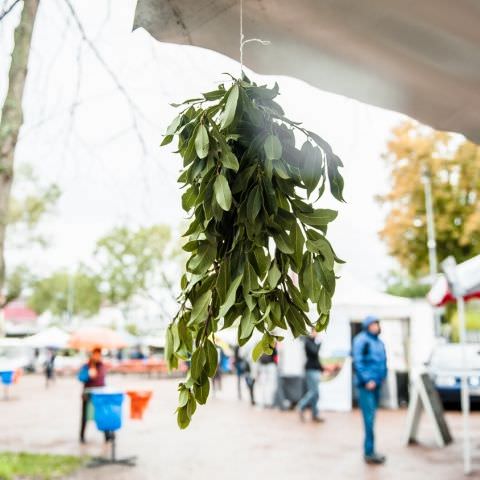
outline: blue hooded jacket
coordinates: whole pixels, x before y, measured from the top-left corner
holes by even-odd
[[[368,331],[368,326],[374,322],[380,321],[375,316],[367,316],[362,324],[363,331],[356,335],[353,341],[353,347],[352,351],[353,357],[353,363],[356,376],[356,382],[357,386],[362,386],[372,380],[379,386],[385,380],[387,373],[387,367],[385,347],[383,342],[378,336],[373,334]]]

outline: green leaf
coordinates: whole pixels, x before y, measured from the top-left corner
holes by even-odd
[[[209,101],[213,101],[216,100],[221,99],[225,96],[225,92],[226,93],[224,89],[219,89],[217,90],[212,91],[205,93],[203,93],[204,98]]]
[[[251,223],[254,223],[260,211],[262,204],[262,199],[260,186],[256,185],[249,194],[247,204],[247,217]]]
[[[305,295],[313,301],[316,301],[320,292],[320,289],[311,256],[309,253],[305,253],[302,268],[300,272],[299,277],[300,286]]]
[[[200,124],[195,139],[195,148],[197,155],[200,159],[207,157],[209,150],[209,136],[206,128],[204,124]]]
[[[310,213],[303,213],[297,210],[297,216],[299,220],[308,225],[313,226],[325,226],[336,218],[339,212],[329,209],[317,209]]]
[[[293,333],[294,337],[298,337],[298,336],[307,334],[306,323],[306,318],[302,312],[294,306],[290,306],[286,319]]]
[[[252,312],[248,309],[246,309],[240,320],[239,335],[239,339],[248,339],[252,335],[255,324],[255,318]]]
[[[292,299],[297,306],[302,310],[306,312],[309,310],[307,302],[302,293],[294,284],[290,277],[286,276],[286,280],[288,291]]]
[[[178,115],[172,122],[168,127],[166,133],[167,136],[172,136],[175,134],[179,127],[182,119],[182,115]]]
[[[190,394],[187,405],[187,414],[190,419],[192,417],[196,410],[196,403],[195,398],[194,396]]]
[[[201,274],[205,273],[212,264],[215,258],[216,252],[215,248],[211,243],[204,242],[199,246],[196,255],[192,256],[187,264],[188,270],[193,273]]]
[[[225,315],[235,303],[237,290],[242,280],[242,275],[239,275],[234,279],[229,288],[227,293],[225,302],[221,306],[219,313],[219,317],[224,317]]]
[[[179,393],[179,401],[178,406],[181,408],[188,404],[189,396],[189,390],[185,388],[182,388]]]
[[[211,340],[207,340],[205,346],[206,352],[207,374],[209,377],[213,377],[217,371],[218,361],[218,354],[217,349]]]
[[[239,167],[239,163],[235,155],[231,151],[227,151],[221,158],[221,162],[224,167],[235,171],[236,172],[238,171]]]
[[[303,146],[308,145],[310,146],[305,149],[305,153],[302,146],[302,153],[304,152],[305,156],[305,159],[303,167],[300,172],[301,177],[307,189],[307,194],[310,195],[314,190],[317,186],[319,182],[323,172],[321,154],[317,147],[315,149],[311,146],[310,142],[306,142]]]
[[[328,270],[333,270],[335,260],[333,251],[328,241],[321,236],[315,240],[307,240],[306,244],[306,248],[310,251],[314,253],[320,253],[324,260],[325,265]]]
[[[257,362],[259,358],[263,355],[264,352],[263,339],[256,344],[252,351],[252,357],[253,361]]]
[[[206,362],[206,357],[204,349],[202,347],[198,347],[193,353],[191,359],[190,374],[193,380],[195,380],[199,378],[202,372]]]
[[[189,188],[188,188],[182,196],[182,208],[186,211],[188,212],[194,205],[198,195],[198,191],[193,185]]]
[[[180,428],[183,429],[187,428],[190,422],[190,419],[187,412],[187,408],[186,407],[182,407],[177,410],[177,423]]]
[[[164,138],[161,143],[160,146],[164,146],[170,144],[174,138],[173,135],[165,135]]]
[[[303,252],[305,241],[303,234],[300,227],[296,221],[295,224],[291,231],[290,235],[291,239],[291,243],[294,249],[294,252],[292,256],[296,268],[297,274],[300,269],[302,264]]]
[[[194,392],[195,398],[199,404],[204,405],[206,402],[208,398],[210,389],[210,383],[207,376],[207,378],[202,384],[198,385],[194,385]]]
[[[214,191],[216,200],[218,204],[222,209],[226,211],[230,210],[232,201],[232,197],[230,188],[228,184],[227,180],[224,175],[221,174],[216,177],[214,185]]]
[[[267,279],[269,284],[272,288],[276,287],[281,277],[281,273],[276,262],[273,262],[271,267],[268,273]]]
[[[320,282],[326,290],[331,296],[334,294],[335,288],[335,275],[333,271],[328,269],[324,263],[317,257],[314,262],[314,267]]]
[[[278,249],[282,252],[286,254],[293,254],[294,250],[291,244],[291,241],[289,237],[285,232],[282,231],[277,234],[274,234],[274,239]]]
[[[264,150],[267,160],[279,160],[282,156],[282,145],[280,141],[276,135],[270,134],[266,139],[264,145]]]
[[[222,304],[226,301],[228,287],[230,282],[230,263],[228,260],[224,260],[221,265],[219,271],[216,284],[216,288],[220,302]]]
[[[206,292],[197,299],[193,305],[192,309],[191,318],[191,322],[194,323],[205,320],[207,316],[208,312],[208,307],[211,301],[212,297],[212,292],[213,291],[209,290]]]
[[[319,295],[319,300],[317,305],[319,314],[323,314],[321,313],[327,314],[329,313],[332,305],[331,298],[330,294],[323,288],[322,288]]]
[[[239,94],[239,88],[237,84],[235,84],[230,91],[228,95],[225,107],[222,118],[221,123],[220,129],[223,130],[229,126],[230,126],[234,119],[237,107],[238,100]]]

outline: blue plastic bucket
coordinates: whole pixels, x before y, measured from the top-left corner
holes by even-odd
[[[122,406],[124,399],[124,393],[92,393],[91,398],[94,408],[94,419],[98,429],[101,431],[115,431],[121,428],[122,424]]]
[[[6,385],[10,385],[13,383],[14,371],[1,371],[0,374],[0,376],[2,384]]]

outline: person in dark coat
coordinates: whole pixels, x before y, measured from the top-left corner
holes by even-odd
[[[364,458],[367,463],[374,464],[384,464],[386,457],[376,452],[375,445],[374,430],[375,416],[379,401],[381,386],[387,375],[387,367],[385,347],[383,341],[378,337],[381,331],[379,319],[373,316],[367,316],[362,325],[363,329],[360,333],[356,335],[353,341],[353,361],[356,385],[358,389],[359,397],[359,405],[362,413],[365,431],[364,446]]]
[[[298,408],[301,420],[304,421],[304,411],[308,408],[310,408],[312,412],[312,420],[316,422],[324,422],[323,418],[319,416],[318,406],[320,378],[324,368],[320,360],[319,353],[321,345],[318,339],[316,330],[312,329],[310,336],[305,338],[305,351],[306,357],[305,374],[306,386],[307,390],[305,394],[298,403]]]
[[[51,349],[48,349],[47,352],[45,364],[45,371],[46,387],[48,388],[53,381],[55,380],[55,364],[56,354],[55,350]]]
[[[101,387],[105,386],[106,368],[102,360],[101,348],[95,348],[92,352],[88,362],[82,366],[77,377],[83,384],[81,415],[80,438],[80,442],[85,444],[85,431],[87,419],[87,413],[90,395],[85,389],[96,387]],[[109,432],[105,432],[105,438],[107,442],[110,439]]]

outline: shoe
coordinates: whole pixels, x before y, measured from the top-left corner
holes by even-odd
[[[364,456],[364,459],[367,464],[372,464],[379,465],[384,464],[386,460],[386,456],[376,453],[373,454]]]
[[[325,421],[326,420],[322,417],[316,416],[312,418],[312,421],[316,423],[324,423]]]

